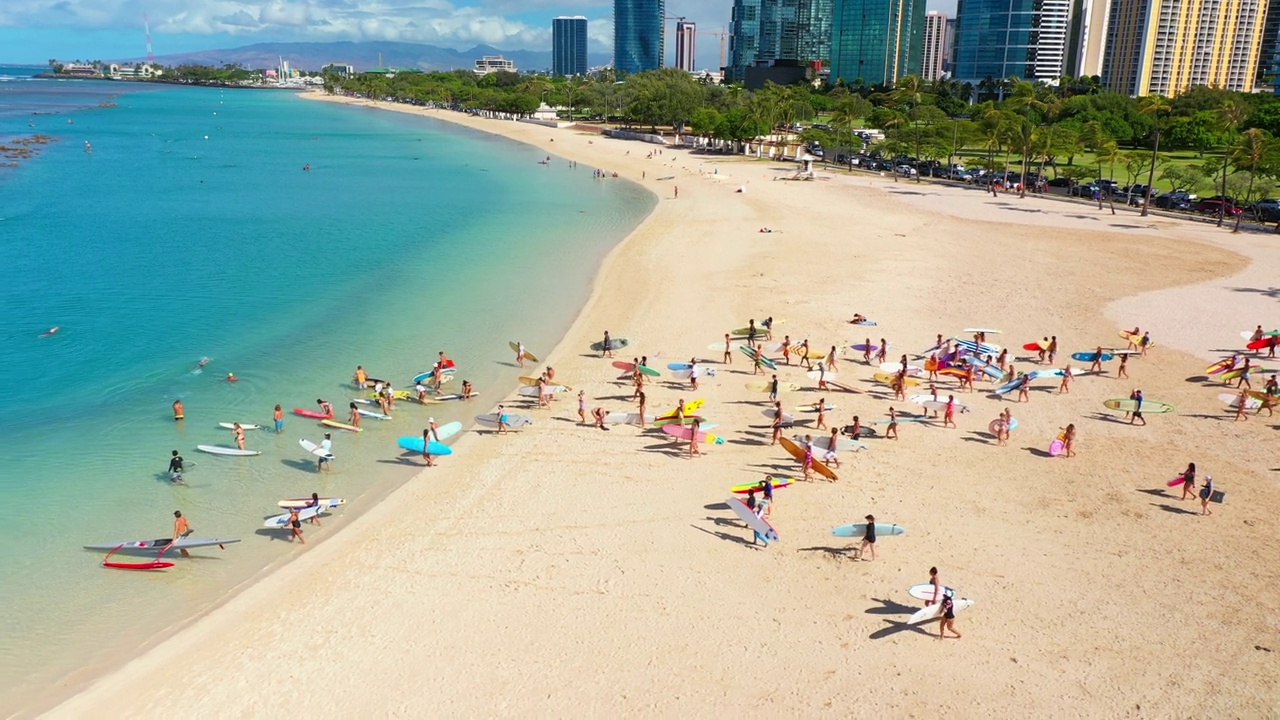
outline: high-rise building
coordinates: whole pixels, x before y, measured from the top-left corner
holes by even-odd
[[[1276,80],[1280,72],[1280,0],[1269,0],[1263,32],[1260,44],[1260,50],[1255,79],[1255,84],[1259,86],[1272,87],[1274,91],[1280,93],[1280,81]]]
[[[843,80],[845,84],[894,85],[900,77],[921,72],[925,17],[925,0],[835,0],[833,12],[830,81]]]
[[[947,15],[935,11],[926,11],[923,42],[922,78],[926,80],[933,80],[941,78],[946,71],[946,61],[949,55],[947,43]]]
[[[696,24],[692,22],[679,21],[676,25],[676,67],[692,73],[696,66]]]
[[[1104,85],[1110,90],[1136,97],[1152,94],[1174,97],[1192,86],[1211,86],[1239,92],[1251,92],[1255,82],[1262,41],[1266,0],[1112,0],[1107,27],[1106,46],[1101,74]]]
[[[665,0],[614,0],[614,66],[619,73],[631,74],[662,68],[664,55]]]
[[[954,17],[949,17],[945,24],[945,30],[944,47],[946,51],[946,55],[944,59],[944,69],[949,76],[954,74],[955,40],[955,35],[956,21]]]
[[[1066,66],[1066,51],[1071,12],[1071,0],[958,0],[956,21],[953,78],[977,83],[988,78],[996,80],[1016,76],[1025,80],[1037,80],[1056,83],[1064,73]]]
[[[809,65],[820,61],[825,62],[830,58],[833,0],[735,0],[732,12],[728,75],[731,80],[742,80],[747,67],[772,64],[778,62]]]
[[[566,76],[581,75],[588,72],[587,47],[587,18],[580,16],[561,16],[553,19],[553,74]]]
[[[1073,77],[1091,77],[1101,75],[1111,0],[1074,0],[1071,16],[1071,21],[1067,44],[1067,59],[1064,73]]]

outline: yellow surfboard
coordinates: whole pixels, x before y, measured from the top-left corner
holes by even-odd
[[[885,384],[892,385],[895,377],[893,374],[881,372],[878,372],[873,375],[874,379]],[[904,387],[912,387],[920,385],[921,382],[918,378],[906,377],[904,380]]]
[[[686,416],[691,415],[705,404],[705,399],[697,399],[692,401],[685,403],[684,412]],[[660,420],[666,418],[674,417],[678,409],[679,408],[673,408],[670,412],[655,419],[656,420]]]
[[[528,360],[535,362],[539,362],[539,359],[526,349],[523,354],[523,357]],[[509,347],[514,352],[519,351],[520,347],[518,343],[514,341],[509,341]]]

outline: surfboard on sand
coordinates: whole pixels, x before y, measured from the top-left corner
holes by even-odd
[[[780,442],[783,447],[793,458],[802,463],[804,462],[805,454],[805,450],[798,444],[786,437],[781,437]],[[824,464],[816,456],[811,459],[811,466],[815,472],[833,481],[838,479],[837,474]]]
[[[907,624],[918,624],[942,617],[942,603],[940,602],[922,609],[913,614]],[[953,600],[953,612],[959,612],[973,605],[974,601],[968,598],[957,598]]]
[[[758,516],[741,500],[735,497],[731,497],[725,501],[732,511],[752,530],[765,540],[766,544],[771,541],[777,541],[779,536],[775,528],[765,518]]]
[[[526,348],[523,354],[524,359],[534,362],[539,362],[539,359],[531,353]],[[520,347],[519,343],[513,341],[509,341],[509,347],[514,352],[519,351]]]

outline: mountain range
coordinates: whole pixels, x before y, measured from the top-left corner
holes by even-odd
[[[312,42],[258,43],[241,47],[157,56],[155,61],[165,65],[194,64],[219,66],[233,64],[255,69],[276,67],[282,58],[293,67],[304,70],[317,70],[329,63],[350,64],[358,71],[366,71],[377,67],[414,68],[426,71],[439,71],[457,68],[473,69],[475,60],[487,55],[501,55],[515,62],[519,70],[548,70],[553,62],[551,52],[522,50],[505,51],[486,45],[478,45],[468,50],[459,50],[424,44],[401,42],[343,42]],[[602,66],[612,61],[609,53],[592,53],[588,58],[590,66]],[[141,62],[146,58],[126,58],[125,62]]]

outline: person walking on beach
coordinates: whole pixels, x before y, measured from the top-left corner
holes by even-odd
[[[825,398],[821,398],[816,405],[817,413],[818,413],[817,420],[815,424],[815,429],[826,429],[827,427],[825,420],[825,414],[827,406],[825,402]]]
[[[188,521],[178,509],[173,512],[175,518],[173,534],[170,544],[187,537],[193,533]],[[184,548],[180,548],[179,551],[182,557],[189,557],[188,551]]]
[[[1074,445],[1076,434],[1076,428],[1073,422],[1065,428],[1063,435],[1063,448],[1062,457],[1067,458],[1075,457]]]
[[[898,440],[898,422],[895,408],[891,406],[888,411],[889,417],[889,421],[886,430],[886,439]]]
[[[290,531],[290,540],[296,539],[305,545],[305,541],[303,534],[299,517],[300,509],[296,508],[291,508],[289,517],[286,524]]]
[[[433,441],[439,442],[438,427],[432,416],[428,421],[427,427],[423,429],[423,450],[422,454],[427,466],[432,467],[436,465],[433,455],[430,452],[430,446]]]
[[[807,369],[813,370],[812,362],[810,358],[810,346],[809,341],[806,337],[802,342],[797,353],[801,359],[801,365]]]
[[[689,378],[691,386],[691,390],[698,391],[698,379],[700,371],[696,358],[692,358],[690,362],[690,366],[689,370],[690,374]]]
[[[586,424],[586,403],[585,390],[580,390],[578,396],[578,413],[580,420],[580,424]]]
[[[781,437],[781,432],[783,424],[783,412],[781,402],[774,402],[774,416],[771,423],[771,439],[770,446],[774,445],[778,443]]]
[[[1038,344],[1037,359],[1037,363],[1044,363],[1046,359],[1049,341],[1048,337],[1046,335]]]
[[[724,337],[725,343],[722,362],[725,364],[732,364],[731,341],[731,335],[727,332]]]
[[[1133,395],[1134,405],[1134,409],[1130,418],[1130,425],[1141,420],[1141,425],[1145,426],[1146,422],[1142,412],[1143,394],[1141,390],[1135,390]]]
[[[1200,491],[1199,496],[1201,500],[1202,508],[1201,516],[1208,516],[1214,514],[1207,508],[1213,496],[1214,491],[1213,480],[1212,476],[1206,474],[1204,484]]]
[[[906,398],[905,393],[906,384],[905,373],[900,371],[893,376],[890,383],[893,394],[895,400],[900,400],[905,402]]]
[[[176,449],[171,452],[171,458],[169,464],[169,478],[172,483],[185,485],[184,478],[185,469],[184,466],[184,460]]]
[[[1103,373],[1102,367],[1101,363],[1102,363],[1103,352],[1101,346],[1097,346],[1094,353],[1092,355],[1092,362],[1087,372],[1091,372]]]
[[[678,186],[673,186],[673,190],[674,192],[673,197],[674,199],[678,199],[679,191]]]
[[[875,351],[875,347],[873,346],[869,337],[864,339],[863,348],[863,357],[864,363],[870,365],[873,352]]]
[[[886,361],[888,344],[885,338],[881,338],[877,353],[876,364],[882,364]]]
[[[781,345],[782,358],[785,364],[789,366],[791,364],[790,360],[791,352],[791,343],[789,334],[786,334]]]
[[[498,434],[507,434],[507,421],[508,417],[505,411],[504,405],[498,405],[495,415],[497,423],[497,430]]]
[[[174,421],[182,421],[184,418],[184,405],[181,399],[176,399],[172,405]]]
[[[862,436],[862,427],[859,415],[854,415],[852,419],[852,425],[848,426],[848,434],[856,440]]]
[[[1058,391],[1058,394],[1069,394],[1070,390],[1070,384],[1073,377],[1073,372],[1071,366],[1070,365],[1063,367],[1062,378]]]
[[[1127,373],[1127,364],[1129,353],[1125,353],[1120,356],[1117,368],[1117,379],[1128,379],[1129,377]]]
[[[604,333],[604,337],[602,342],[601,357],[613,357],[612,342],[610,333],[607,329]]]
[[[632,399],[636,399],[643,393],[644,383],[644,377],[642,373],[633,371],[632,380],[634,384],[634,389]]]
[[[1058,349],[1058,342],[1055,334],[1050,338],[1047,350],[1047,360],[1048,364],[1052,365],[1055,363],[1055,359]]]
[[[1245,413],[1249,400],[1248,391],[1242,389],[1235,400],[1236,409],[1233,422],[1236,422],[1248,419]]]
[[[770,402],[776,402],[778,398],[779,382],[777,374],[772,374],[769,386],[769,396],[768,398]]]
[[[1030,375],[1027,375],[1022,378],[1022,382],[1018,386],[1016,401],[1020,403],[1025,402],[1029,402],[1029,395]]]
[[[1190,462],[1187,467],[1179,477],[1182,479],[1182,495],[1180,500],[1185,500],[1189,497],[1195,498],[1196,475],[1197,471],[1195,462]]]
[[[516,356],[516,360],[519,367],[524,367],[524,360],[526,352],[525,348],[521,342],[517,341]]]
[[[763,360],[763,355],[761,351],[753,346],[752,349],[753,351],[751,355],[753,363],[753,375],[759,374],[761,375],[765,374]]]
[[[995,433],[997,446],[1006,446],[1008,434],[1008,423],[1004,412],[1001,412],[994,422]]]
[[[823,362],[820,361],[817,366],[818,378],[818,383],[817,388],[820,390],[824,390],[828,389],[826,382],[826,368]]]
[[[944,411],[944,428],[948,426],[957,429],[959,429],[954,421],[955,403],[954,395],[949,395]]]
[[[690,432],[689,457],[700,456],[701,452],[699,446],[700,424],[700,419],[694,418],[690,427],[691,433]]]
[[[1139,350],[1142,357],[1146,357],[1148,350],[1152,343],[1149,331],[1144,333],[1138,343]]]
[[[939,627],[939,639],[943,639],[948,628],[957,640],[963,636],[955,627],[954,600],[951,596],[944,594],[942,601],[942,615]]]
[[[644,392],[638,392],[638,405],[639,423],[641,427],[646,426],[646,397]]]
[[[1237,388],[1246,387],[1251,389],[1251,383],[1249,379],[1249,375],[1252,371],[1251,360],[1250,358],[1244,358],[1244,362],[1236,386]]]
[[[824,360],[826,366],[830,371],[834,373],[838,372],[837,359],[838,352],[837,351],[837,347],[833,345]]]
[[[233,423],[233,432],[236,445],[239,450],[245,450],[245,438],[244,429],[238,421]]]
[[[875,547],[876,541],[875,520],[874,516],[869,514],[864,519],[866,519],[864,536],[861,542],[858,553],[859,559],[865,560],[866,551],[870,548],[871,554],[871,561],[875,561]]]
[[[813,453],[813,446],[811,436],[805,435],[805,445],[802,466],[803,479],[806,481],[812,481],[813,465],[814,460]]]
[[[929,569],[929,579],[928,584],[933,585],[933,591],[930,597],[924,600],[925,608],[939,603],[946,594],[946,589],[941,583],[938,571],[936,566]]]

